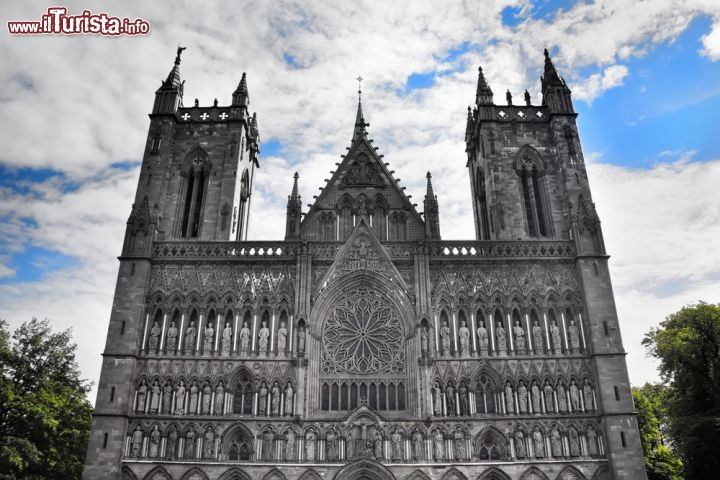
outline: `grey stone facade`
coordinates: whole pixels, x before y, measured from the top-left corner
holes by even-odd
[[[642,479],[646,476],[600,225],[591,197],[569,91],[546,54],[541,103],[534,106],[527,94],[523,105],[496,105],[480,70],[475,106],[468,109],[466,141],[477,241],[441,241],[441,218],[429,173],[423,213],[417,211],[369,140],[360,103],[349,150],[308,211],[302,213],[297,176],[288,200],[285,240],[258,242],[246,240],[255,167],[259,166],[259,133],[244,74],[229,106],[183,107],[179,49],[175,65],[156,95],[136,198],[128,223],[108,333],[84,479],[269,479],[407,480],[434,479]]]

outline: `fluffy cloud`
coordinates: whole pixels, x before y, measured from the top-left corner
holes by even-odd
[[[711,31],[707,34],[701,37],[701,41],[703,46],[700,53],[713,61],[720,60],[720,19],[716,19],[713,24]]]
[[[613,65],[604,69],[602,73],[594,73],[583,82],[575,86],[573,93],[576,98],[590,103],[604,91],[622,85],[624,79],[628,74],[628,67],[621,65]]]

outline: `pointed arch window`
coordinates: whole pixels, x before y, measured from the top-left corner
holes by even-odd
[[[476,190],[479,228],[479,236],[481,240],[490,240],[490,232],[487,200],[485,176],[482,170],[478,169],[476,177]]]
[[[203,202],[205,190],[208,182],[209,164],[207,158],[200,155],[197,155],[192,158],[188,169],[181,174],[186,178],[184,186],[184,199],[182,211],[182,220],[180,233],[182,237],[195,238],[199,236],[202,218]]]
[[[375,199],[375,203],[372,217],[373,221],[373,228],[377,237],[381,241],[387,241],[387,214],[388,210],[387,203],[384,197],[378,194]]]
[[[490,414],[496,412],[495,395],[495,389],[494,384],[490,378],[486,374],[482,374],[477,380],[475,393],[476,411],[480,414]]]
[[[334,213],[326,212],[320,215],[320,241],[336,241],[336,222]]]
[[[541,173],[539,167],[539,163],[536,157],[527,152],[521,156],[518,166],[519,181],[521,189],[528,229],[528,233],[530,237],[539,237],[548,235],[546,221],[546,209],[543,200],[543,189],[541,181]]]
[[[353,201],[349,195],[345,195],[339,202],[340,214],[340,239],[345,240],[348,238],[354,226]]]
[[[389,240],[396,241],[403,241],[407,239],[407,219],[406,215],[402,212],[394,212],[390,218],[390,235]]]

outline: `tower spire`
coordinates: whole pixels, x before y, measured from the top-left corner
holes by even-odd
[[[563,83],[559,76],[547,49],[545,47],[544,52],[545,61],[544,59],[544,69],[543,80],[545,85],[563,85]]]
[[[426,230],[426,239],[440,240],[439,213],[439,209],[436,195],[434,193],[431,181],[431,173],[428,171],[426,175],[427,181],[427,188],[424,203],[424,210]]]
[[[476,96],[476,105],[486,104],[484,105],[493,104],[493,93],[491,89],[487,83],[481,66],[478,69],[478,76]]]
[[[242,106],[247,108],[250,104],[247,84],[246,73],[243,71],[241,79],[233,95],[232,106]]]
[[[361,87],[361,83],[364,79],[360,76],[356,79],[359,85],[358,90],[358,105],[355,124],[354,126],[353,135],[351,143],[353,144],[361,138],[367,135],[366,127],[370,125],[365,122],[362,110],[361,95],[362,94]]]
[[[177,108],[182,106],[182,99],[184,87],[184,81],[181,80],[180,72],[181,54],[187,47],[178,46],[174,64],[167,77],[161,84],[161,85],[155,93],[155,101],[153,109],[153,114],[174,114],[177,110]]]
[[[302,212],[301,198],[298,193],[298,182],[299,176],[297,172],[295,172],[293,177],[294,181],[291,195],[288,198],[286,214],[286,229],[285,240],[297,240],[300,236],[300,228]]]

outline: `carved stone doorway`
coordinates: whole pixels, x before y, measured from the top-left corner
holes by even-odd
[[[380,463],[370,459],[359,459],[348,464],[341,470],[335,476],[334,480],[395,480],[394,475],[384,466]]]

